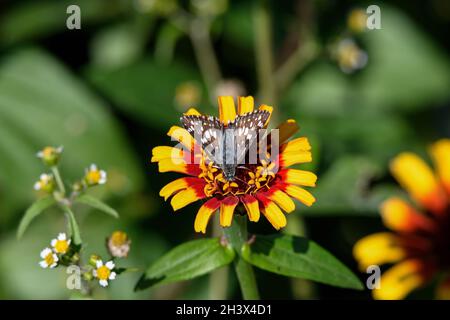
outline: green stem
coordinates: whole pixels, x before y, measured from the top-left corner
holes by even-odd
[[[75,216],[71,209],[67,205],[63,205],[62,207],[66,214],[68,221],[68,225],[71,236],[75,245],[81,245],[82,241],[78,224],[75,218]]]
[[[60,175],[59,170],[57,166],[53,166],[51,169],[56,181],[58,187],[60,192],[61,192],[64,197],[66,190],[65,192],[65,187]]]
[[[260,298],[254,273],[253,267],[241,257],[241,249],[248,239],[247,226],[247,217],[236,215],[233,220],[232,226],[228,228],[224,228],[225,235],[237,253],[234,263],[243,298],[246,300],[258,300]]]
[[[228,265],[212,272],[210,276],[209,283],[209,299],[214,300],[223,300],[227,299],[227,295],[229,274],[229,270]],[[220,226],[220,216],[215,214],[214,219],[214,225],[212,235],[214,237],[218,237],[222,236],[222,229]]]
[[[256,2],[253,12],[253,17],[255,36],[255,54],[257,66],[257,74],[261,98],[264,102],[270,105],[276,104],[276,89],[273,77],[274,65],[272,41],[272,30],[271,19],[267,1],[265,0],[260,0]]]
[[[189,36],[191,40],[196,58],[199,65],[202,76],[208,89],[211,100],[215,100],[214,92],[222,77],[218,61],[216,57],[210,36],[210,22],[203,18],[195,18],[190,22]]]

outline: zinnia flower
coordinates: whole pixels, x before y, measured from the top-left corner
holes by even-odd
[[[199,200],[205,201],[197,213],[194,224],[195,231],[205,233],[208,222],[215,211],[220,210],[220,224],[224,227],[230,226],[236,207],[241,206],[246,212],[250,221],[258,222],[261,212],[273,226],[277,230],[286,225],[286,218],[282,211],[289,213],[295,210],[293,198],[310,207],[316,199],[306,190],[302,186],[314,187],[317,179],[314,173],[307,171],[289,168],[291,165],[312,162],[311,147],[306,136],[287,141],[298,129],[295,120],[289,120],[279,126],[279,150],[272,150],[269,138],[267,150],[278,155],[273,161],[268,160],[270,156],[266,159],[258,160],[253,164],[244,163],[236,168],[235,178],[231,180],[227,179],[222,169],[206,156],[199,144],[187,130],[178,126],[171,127],[167,135],[180,143],[180,147],[160,146],[153,148],[151,162],[158,162],[159,172],[176,172],[188,175],[171,182],[161,189],[160,194],[166,200],[171,197],[171,205],[175,211]],[[244,115],[253,111],[254,107],[253,97],[239,97],[237,111],[232,97],[227,96],[218,98],[219,108],[219,119],[225,127],[239,115]],[[273,108],[266,105],[261,105],[258,110],[267,110],[270,119]],[[184,115],[201,115],[198,111],[192,108],[187,111]],[[262,127],[267,128],[269,120]]]
[[[381,205],[381,213],[384,224],[393,232],[383,232],[370,235],[358,241],[354,248],[354,256],[359,262],[360,267],[365,270],[369,265],[394,264],[391,268],[384,272],[380,280],[380,288],[372,292],[375,299],[403,299],[413,290],[426,284],[439,274],[444,276],[443,280],[437,290],[437,297],[442,298],[450,298],[450,208],[449,204],[450,188],[450,139],[445,139],[437,142],[429,149],[436,168],[436,173],[419,157],[412,153],[403,153],[397,156],[391,163],[391,172],[396,179],[410,195],[412,202],[398,197],[389,198]]]

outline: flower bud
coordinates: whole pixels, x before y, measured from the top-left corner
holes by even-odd
[[[127,257],[130,249],[131,240],[129,240],[128,235],[124,232],[120,231],[116,231],[111,234],[111,235],[107,240],[107,248],[112,257],[122,258]]]
[[[56,186],[54,178],[52,174],[45,174],[45,173],[40,175],[39,181],[37,181],[34,185],[34,189],[37,191],[42,191],[46,193],[51,194],[55,190]]]
[[[98,260],[101,260],[101,257],[99,255],[93,254],[92,254],[89,259],[89,265],[94,266],[92,267],[96,267],[96,264]]]
[[[52,167],[57,165],[60,159],[63,149],[63,147],[58,147],[58,148],[47,146],[42,150],[37,153],[37,157],[41,158],[44,164],[48,166]]]

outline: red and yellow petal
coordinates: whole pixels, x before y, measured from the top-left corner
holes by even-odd
[[[220,210],[220,225],[223,227],[227,227],[231,226],[234,211],[239,201],[238,197],[234,196],[229,196],[221,201]]]
[[[437,172],[438,177],[444,186],[448,194],[450,194],[450,139],[441,139],[432,145],[430,149],[430,153],[433,159]]]
[[[254,108],[254,100],[252,96],[248,96],[246,97],[239,97],[238,100],[238,114],[241,115],[245,114],[246,113],[252,112]]]
[[[294,185],[286,185],[283,187],[283,191],[284,191],[290,196],[296,199],[307,206],[311,206],[316,200],[314,196],[311,193],[304,189]]]
[[[299,128],[295,120],[293,119],[289,119],[278,126],[277,128],[279,131],[279,143],[280,145],[284,143],[285,142],[299,130]]]
[[[406,252],[401,245],[399,237],[393,233],[387,232],[378,233],[372,234],[361,239],[353,246],[353,255],[358,262],[360,270],[365,271],[370,265],[380,265],[388,263],[395,263],[401,260],[406,256]]]
[[[205,185],[201,184],[195,184],[197,185],[192,185],[185,189],[180,191],[174,195],[171,201],[171,204],[174,211],[176,211],[186,206],[187,205],[199,200],[205,198],[206,196],[203,190]]]
[[[247,212],[250,221],[254,222],[258,222],[260,217],[259,203],[256,198],[248,194],[243,196],[240,199],[244,206]]]
[[[197,185],[201,185],[201,187],[205,187],[205,182],[203,179],[191,177],[185,177],[174,180],[166,185],[160,190],[159,195],[165,199],[163,200],[166,200],[171,196],[177,192],[181,190],[186,189],[190,186]]]
[[[281,151],[286,153],[293,152],[305,151],[309,151],[311,150],[311,146],[307,137],[300,137],[283,144],[281,147]]]
[[[186,164],[184,160],[174,159],[168,158],[170,159],[162,159],[158,162],[158,166],[159,172],[175,172],[182,173],[193,176],[198,176],[201,172],[201,170],[198,165],[190,164]]]
[[[313,173],[309,171],[293,169],[286,169],[279,172],[278,173],[284,183],[297,185],[302,186],[314,187],[316,186],[317,176]]]
[[[403,299],[412,291],[423,285],[428,281],[430,273],[427,266],[425,266],[421,260],[415,259],[408,259],[395,265],[382,274],[380,281],[380,288],[372,291],[373,297],[379,300],[396,300]]]
[[[423,230],[433,232],[436,227],[433,220],[418,212],[401,198],[393,197],[384,202],[381,207],[381,214],[385,225],[392,230],[403,232],[413,232],[419,230]]]
[[[272,190],[268,192],[268,198],[275,203],[283,210],[287,213],[290,213],[295,210],[295,204],[293,200],[284,192],[280,190],[275,189],[273,192]]]
[[[209,221],[212,215],[220,206],[220,202],[219,200],[215,198],[211,198],[211,199],[204,203],[201,207],[197,213],[194,224],[194,228],[196,232],[206,233],[206,228]]]
[[[236,117],[236,110],[234,101],[233,97],[229,96],[219,96],[218,98],[219,112],[219,117],[221,121],[221,122],[226,124],[231,121],[233,121]]]
[[[391,170],[393,175],[400,184],[407,190],[414,200],[415,200],[426,208],[436,213],[441,213],[447,205],[447,197],[438,182],[438,181],[430,168],[420,157],[412,153],[403,153],[394,158],[394,159],[391,163]]]
[[[279,207],[272,201],[267,198],[261,194],[260,193],[257,197],[260,202],[261,206],[261,210],[263,214],[276,230],[278,230],[281,228],[285,227],[287,223],[286,217],[285,216]]]
[[[178,148],[173,147],[169,146],[157,146],[152,149],[152,155],[151,162],[157,162],[163,159],[184,159],[184,151]]]

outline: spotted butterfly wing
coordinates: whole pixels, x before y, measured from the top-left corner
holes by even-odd
[[[180,120],[183,126],[195,139],[198,144],[202,147],[210,161],[217,162],[215,159],[215,152],[221,148],[221,143],[220,139],[223,128],[223,124],[217,117],[201,115],[183,115]]]
[[[258,131],[264,128],[270,116],[269,112],[265,110],[257,110],[237,117],[230,125],[236,129],[235,140],[237,154],[236,155],[236,163],[241,164],[245,162],[245,158],[248,151],[251,150],[256,152],[256,150],[252,150],[258,138]]]

